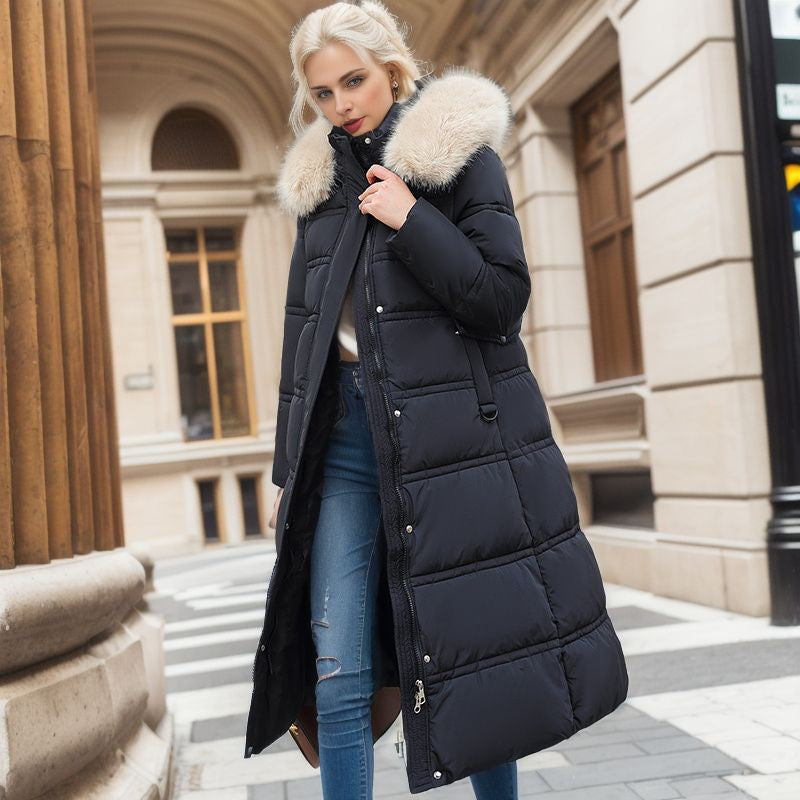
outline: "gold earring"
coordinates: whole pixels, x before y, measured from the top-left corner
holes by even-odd
[[[399,86],[397,82],[398,81],[393,81],[392,85],[392,89],[395,102],[398,98],[398,90]]]

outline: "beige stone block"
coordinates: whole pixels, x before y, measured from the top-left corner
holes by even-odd
[[[703,540],[719,538],[719,545],[724,542],[763,543],[766,537],[766,526],[771,514],[771,506],[767,498],[683,497],[662,497],[656,499],[654,506],[656,529],[664,533]]]
[[[166,308],[162,319],[159,307],[153,302],[155,288],[147,278],[150,255],[148,248],[146,221],[142,218],[105,220],[104,235],[107,252],[113,255],[114,269],[108,271],[108,294],[110,307],[114,310],[110,315],[112,353],[115,379],[115,398],[121,438],[145,434],[155,428],[159,415],[159,402],[162,386],[154,379],[154,390],[132,391],[125,387],[124,382],[126,374],[147,374],[151,365],[159,363],[158,353],[155,349],[154,332],[159,326],[169,321],[170,308]],[[164,268],[164,281],[169,278]]]
[[[518,134],[524,138],[532,135],[571,136],[571,119],[569,109],[559,105],[527,105],[526,114]]]
[[[164,742],[169,744],[169,760],[166,766],[166,771],[167,779],[166,790],[162,796],[162,800],[166,800],[174,796],[174,792],[175,764],[177,735],[176,730],[176,722],[174,716],[170,711],[166,711],[155,729],[156,735]]]
[[[710,39],[734,38],[733,5],[725,0],[638,0],[622,17],[619,27],[620,60],[624,71],[623,80],[626,97],[634,97],[665,74],[702,43]]]
[[[5,787],[5,800],[25,800],[36,797],[64,781],[97,758],[107,749],[114,736],[114,716],[112,710],[112,692],[104,662],[85,653],[60,657],[40,667],[30,667],[0,678],[0,787]]]
[[[125,755],[126,764],[137,771],[141,776],[157,787],[159,798],[168,799],[170,772],[173,755],[173,739],[161,737],[146,724],[142,723],[134,731],[121,748]]]
[[[533,338],[533,347],[534,355],[532,367],[545,397],[590,388],[594,383],[594,370],[589,327],[583,328],[551,329],[536,332]]]
[[[48,564],[19,567],[5,573],[0,584],[0,674],[33,664],[76,648],[120,619],[141,599],[144,587],[144,571],[140,563],[128,553],[120,549],[53,561]]]
[[[701,47],[648,92],[626,108],[628,154],[632,193],[636,197],[704,158],[721,153],[742,152],[742,140],[739,97],[734,44],[730,42],[709,42]]]
[[[101,636],[86,645],[85,652],[103,661],[105,665],[106,677],[110,690],[113,719],[113,740],[117,740],[129,734],[133,726],[138,725],[145,711],[148,691],[141,640],[132,634],[122,625],[118,623]]]
[[[526,208],[530,201],[529,199],[526,203],[517,206],[515,212],[520,225],[524,253],[525,257],[531,277],[534,269],[534,262],[533,258],[534,250],[535,231],[532,230],[531,223],[531,216]],[[532,296],[536,289],[535,284],[532,288]]]
[[[541,267],[566,266],[583,265],[583,255],[578,202],[577,196],[549,195],[537,195],[527,202],[522,210],[527,231],[531,238],[526,250],[531,270]]]
[[[577,471],[571,469],[570,472],[578,510],[579,519],[579,523],[584,531],[586,527],[590,522],[593,516],[592,499],[592,492],[591,477],[589,473],[585,471]],[[556,436],[558,442],[563,441],[562,433],[560,427]],[[552,419],[554,430],[557,418]]]
[[[717,265],[642,291],[640,297],[642,341],[649,385],[653,389],[663,386],[741,376],[761,375],[761,367],[757,312],[751,262],[736,262]]]
[[[654,494],[697,496],[710,495],[766,495],[770,487],[770,474],[763,390],[761,379],[727,381],[653,392],[646,396],[646,423],[651,448],[652,480]]]
[[[512,166],[507,161],[505,162],[507,178],[512,195],[516,211],[518,215],[524,202],[527,190],[521,163],[517,160]]]
[[[535,271],[532,276],[531,309],[534,327],[540,330],[544,328],[558,328],[564,326],[586,326],[589,321],[588,302],[584,270],[579,267],[563,267],[561,268],[546,268]]]
[[[169,796],[169,773],[172,755],[172,743],[159,738],[143,723],[122,746],[112,748],[67,781],[41,796],[40,800],[166,800]]]
[[[124,520],[127,539],[131,544],[150,553],[153,558],[159,558],[174,552],[187,552],[203,546],[198,494],[194,481],[181,469],[176,471],[176,464],[169,464],[149,475],[125,475],[122,486]]]
[[[524,144],[521,150],[522,174],[524,182],[524,196],[545,192],[559,192],[577,194],[577,188],[573,144],[570,136],[537,134],[529,138]]]
[[[653,555],[655,566],[653,591],[657,594],[755,616],[765,616],[769,614],[769,583],[765,550],[741,550],[687,545],[665,541],[659,541]]]
[[[143,651],[143,660],[148,692],[147,707],[143,719],[154,730],[165,714],[166,702],[164,635],[164,619],[156,614],[138,609],[132,609],[130,613],[121,622],[129,632],[140,639]]]
[[[604,581],[647,591],[652,591],[652,540],[648,537],[639,538],[632,536],[623,538],[598,526],[591,525],[583,528],[594,552]]]
[[[736,155],[719,155],[704,161],[636,200],[633,206],[634,233],[638,282],[646,286],[707,264],[734,259],[749,259],[751,255],[747,194],[742,156]]]
[[[656,594],[720,608],[726,608],[726,585],[722,551],[718,548],[690,546],[659,541],[656,545],[653,554],[653,582],[651,590]]]
[[[151,554],[145,549],[135,544],[124,548],[141,563],[145,573],[145,581],[144,594],[154,591],[153,575],[154,571],[154,561]]]
[[[727,593],[727,608],[735,612],[757,616],[769,616],[771,608],[769,576],[766,550],[749,551],[725,549],[722,555]]]
[[[7,800],[27,800],[34,797],[84,798],[149,797],[165,799],[169,771],[164,772],[164,764],[171,760],[172,724],[159,723],[158,732],[170,736],[166,739],[153,732],[143,721],[148,695],[141,639],[120,623],[116,623],[105,633],[96,637],[82,648],[42,663],[0,677],[0,796]],[[139,764],[139,774],[149,770],[154,781],[143,781],[135,769],[131,772],[112,751],[115,747],[130,751],[126,760]],[[87,788],[94,774],[99,775],[95,792]]]

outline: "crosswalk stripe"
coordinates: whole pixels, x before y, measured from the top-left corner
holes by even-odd
[[[165,623],[164,630],[166,634],[171,634],[220,626],[264,619],[264,609],[256,610],[249,610],[194,618],[178,621]]]
[[[169,665],[165,666],[165,674],[166,678],[200,674],[215,671],[219,671],[252,664],[254,660],[254,653],[247,653]]]
[[[187,600],[196,598],[216,595],[221,590],[231,585],[231,581],[227,581],[220,583],[206,584],[175,592],[172,597],[177,601],[183,602]]]
[[[172,691],[167,694],[167,705],[175,717],[176,724],[185,725],[199,719],[208,719],[224,717],[237,714],[245,714],[249,709],[253,687],[250,681],[198,689],[191,689],[180,691]]]
[[[223,643],[228,643],[251,640],[255,643],[260,638],[261,628],[241,628],[243,629],[228,630],[171,639],[165,640],[164,651],[174,651],[215,645]]]
[[[181,602],[203,598],[230,596],[266,590],[266,580],[255,583],[241,584],[233,584],[229,581],[221,583],[214,583],[183,590],[172,595],[174,599]]]
[[[221,597],[205,598],[187,601],[187,605],[191,608],[197,610],[204,610],[229,606],[253,604],[258,602],[264,603],[266,596],[266,590],[256,593],[251,593],[229,597]]]

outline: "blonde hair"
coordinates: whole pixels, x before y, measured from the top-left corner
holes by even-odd
[[[380,65],[392,63],[399,68],[397,98],[400,102],[416,92],[415,80],[421,77],[420,66],[406,43],[406,25],[400,23],[379,0],[363,0],[357,4],[349,2],[336,2],[307,14],[292,30],[289,47],[295,91],[288,120],[296,137],[306,128],[303,117],[305,106],[311,107],[319,118],[321,112],[314,102],[304,71],[305,62],[310,56],[330,43],[337,42],[347,45],[366,61],[371,59]]]

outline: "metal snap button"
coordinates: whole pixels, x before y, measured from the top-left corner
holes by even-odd
[[[260,647],[260,649],[262,652],[266,649],[264,644],[263,643]]]
[[[366,144],[370,144],[371,143],[371,139],[370,137],[366,137],[364,140],[364,141]]]
[[[406,527],[406,532],[411,533],[413,530],[413,526],[409,524]]]
[[[423,660],[427,663],[429,663],[431,659],[430,656],[431,655],[425,654],[423,658]]]
[[[383,307],[382,305],[378,305],[376,308],[377,313],[381,313],[383,311]]]
[[[394,411],[394,415],[397,417],[398,417],[402,414],[401,413],[399,409],[395,409]]]
[[[433,774],[434,778],[439,779],[441,778],[442,774],[440,771],[436,770]]]

